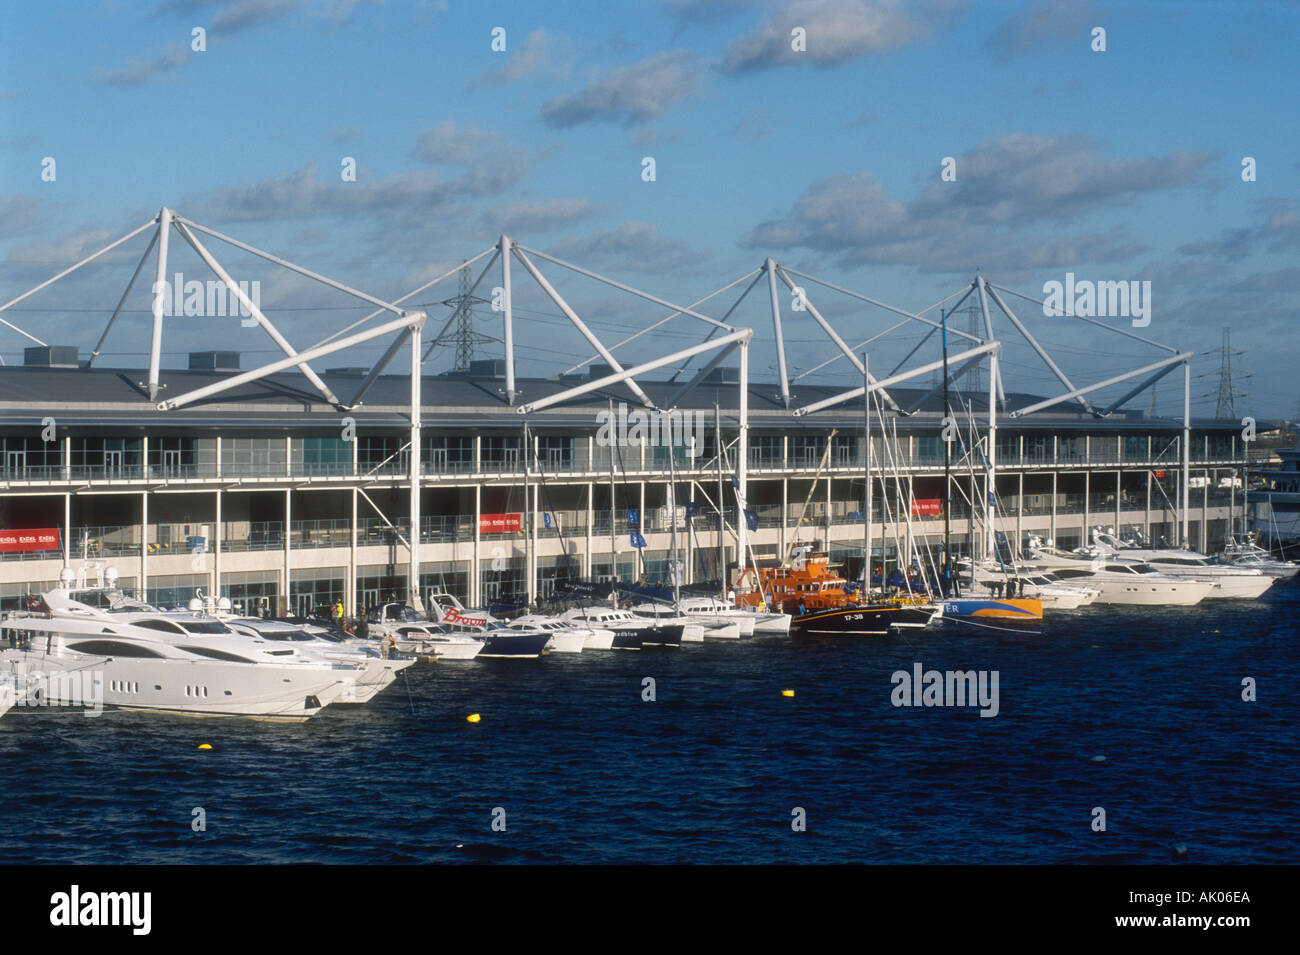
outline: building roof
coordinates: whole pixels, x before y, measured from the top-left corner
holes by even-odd
[[[160,411],[148,400],[145,369],[0,367],[0,427],[39,428],[42,417],[54,417],[60,426],[151,430],[186,429],[335,429],[344,415],[371,426],[407,427],[410,390],[408,375],[379,375],[355,410],[342,411],[328,404],[303,376],[295,372],[270,376],[173,411]],[[423,426],[430,428],[518,429],[524,420],[506,401],[504,378],[493,374],[449,373],[422,377]],[[754,429],[815,430],[862,427],[862,399],[797,418],[781,404],[777,383],[757,382],[749,385],[749,424]],[[1143,431],[1182,428],[1177,419],[1149,418],[1140,411],[1121,409],[1103,420],[1088,414],[1072,401],[1020,419],[999,414],[999,427],[1018,430]],[[626,403],[629,411],[643,407],[625,383],[585,394],[527,417],[531,427],[598,427],[597,415],[613,404]],[[712,414],[716,401],[726,422],[734,423],[738,398],[734,369],[719,369],[676,405],[678,410]],[[921,402],[916,415],[896,417],[900,430],[932,429],[942,412],[942,394],[928,388],[889,388],[889,393],[903,409]],[[162,397],[174,397],[232,376],[230,372],[165,369],[161,370]],[[589,380],[585,375],[516,379],[517,403],[539,400]],[[319,373],[339,398],[348,402],[364,380],[364,369],[338,369]],[[840,393],[848,386],[795,383],[793,409]],[[979,427],[987,420],[987,395],[952,394],[959,421],[964,419],[967,398]],[[682,382],[637,380],[657,405],[663,405],[681,386]],[[1007,393],[1005,409],[1023,408],[1045,397],[1026,393]],[[1196,428],[1236,429],[1237,421],[1193,420]],[[589,375],[601,378],[607,369],[594,366]]]

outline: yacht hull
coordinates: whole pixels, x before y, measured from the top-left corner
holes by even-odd
[[[359,671],[327,668],[253,666],[236,663],[111,658],[11,650],[0,653],[0,667],[21,669],[26,673],[29,706],[84,706],[90,698],[98,697],[104,707],[195,716],[233,716],[296,721],[306,720],[343,697],[354,694]]]
[[[888,634],[892,628],[905,627],[922,627],[929,623],[935,612],[922,606],[892,606],[866,606],[838,608],[812,612],[794,617],[791,624],[791,632],[803,635],[858,635],[881,636]]]
[[[1033,598],[946,598],[938,603],[942,617],[948,619],[974,618],[983,619],[1005,619],[1028,620],[1043,619],[1043,601]]]
[[[552,632],[546,648],[549,652],[562,653],[581,653],[587,644],[587,636],[584,632],[575,631],[573,632]]]

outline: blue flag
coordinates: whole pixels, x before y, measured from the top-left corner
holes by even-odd
[[[685,506],[685,516],[689,519],[695,516],[699,513],[699,503],[693,502],[687,502]]]
[[[543,516],[545,529],[552,529],[552,518],[550,512],[544,512]]]
[[[627,512],[627,520],[629,527],[639,527],[639,518],[638,511],[634,509],[629,509]]]
[[[757,531],[759,528],[759,518],[756,512],[749,509],[744,509],[744,515],[747,526],[750,531]]]
[[[630,535],[630,545],[634,548],[641,549],[647,546],[644,537],[639,533],[633,531]]]

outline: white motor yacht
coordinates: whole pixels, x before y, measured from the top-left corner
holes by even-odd
[[[1206,599],[1256,599],[1269,589],[1277,579],[1258,569],[1220,564],[1197,552],[1186,549],[1146,547],[1143,541],[1121,541],[1111,530],[1103,531],[1097,528],[1092,531],[1093,547],[1080,549],[1087,556],[1118,557],[1141,561],[1168,575],[1191,579],[1212,581],[1216,586]]]
[[[1148,606],[1193,606],[1205,599],[1216,585],[1210,580],[1197,580],[1160,573],[1148,564],[1119,558],[1086,557],[1075,553],[1065,553],[1032,536],[1029,542],[1029,559],[1041,569],[1047,570],[1058,580],[1067,584],[1079,583],[1100,590],[1094,603]]]
[[[29,700],[44,705],[85,705],[89,696],[106,707],[201,716],[238,716],[299,721],[309,718],[340,698],[353,694],[361,669],[291,647],[250,638],[205,615],[160,611],[129,598],[112,586],[89,592],[74,590],[68,577],[60,577],[65,585],[46,593],[26,610],[8,613],[0,626],[0,669],[24,674]]]
[[[413,664],[414,660],[381,657],[379,645],[371,641],[350,640],[344,641],[326,639],[319,628],[294,624],[283,620],[240,617],[222,617],[223,621],[233,630],[261,640],[273,643],[292,643],[295,647],[316,653],[325,658],[356,666],[361,670],[350,698],[347,693],[336,703],[367,703],[396,680],[397,674]]]
[[[1217,563],[1259,570],[1279,580],[1295,577],[1300,570],[1300,564],[1295,561],[1274,559],[1270,553],[1248,537],[1236,538],[1230,536],[1216,559]]]

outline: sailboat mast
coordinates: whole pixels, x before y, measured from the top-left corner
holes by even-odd
[[[618,432],[614,423],[612,397],[609,401],[609,416],[612,438],[609,449],[609,474],[610,504],[609,510],[610,522],[611,577],[617,580],[618,574],[617,568],[615,512],[615,474],[614,467],[615,443],[618,439]]]
[[[951,577],[952,571],[951,537],[950,530],[951,488],[950,478],[952,443],[948,436],[941,431],[941,435],[945,440],[944,535],[944,562],[948,569],[948,576]],[[948,345],[946,323],[946,312],[941,309],[942,349],[943,365],[942,369],[943,381],[943,427],[945,432],[951,415],[950,408],[948,358]]]
[[[522,432],[524,488],[524,550],[526,583],[525,594],[529,607],[533,604],[535,583],[532,566],[531,553],[533,510],[529,476],[530,454],[528,428],[525,421]]]
[[[726,574],[725,509],[723,499],[722,444],[720,405],[715,401],[716,457],[717,487],[717,506],[719,522],[718,527],[719,595],[720,599],[725,599],[726,593],[725,578]]]
[[[871,474],[871,453],[870,376],[868,368],[868,352],[863,352],[863,359],[865,419],[864,436],[864,512],[863,586],[862,591],[864,599],[870,592],[871,581],[872,537],[872,497]]]
[[[671,551],[672,555],[669,565],[670,578],[673,584],[674,600],[674,605],[680,605],[680,577],[676,522],[675,454],[676,447],[671,439],[667,442],[670,462],[670,482],[668,486],[668,510],[671,532]]]

